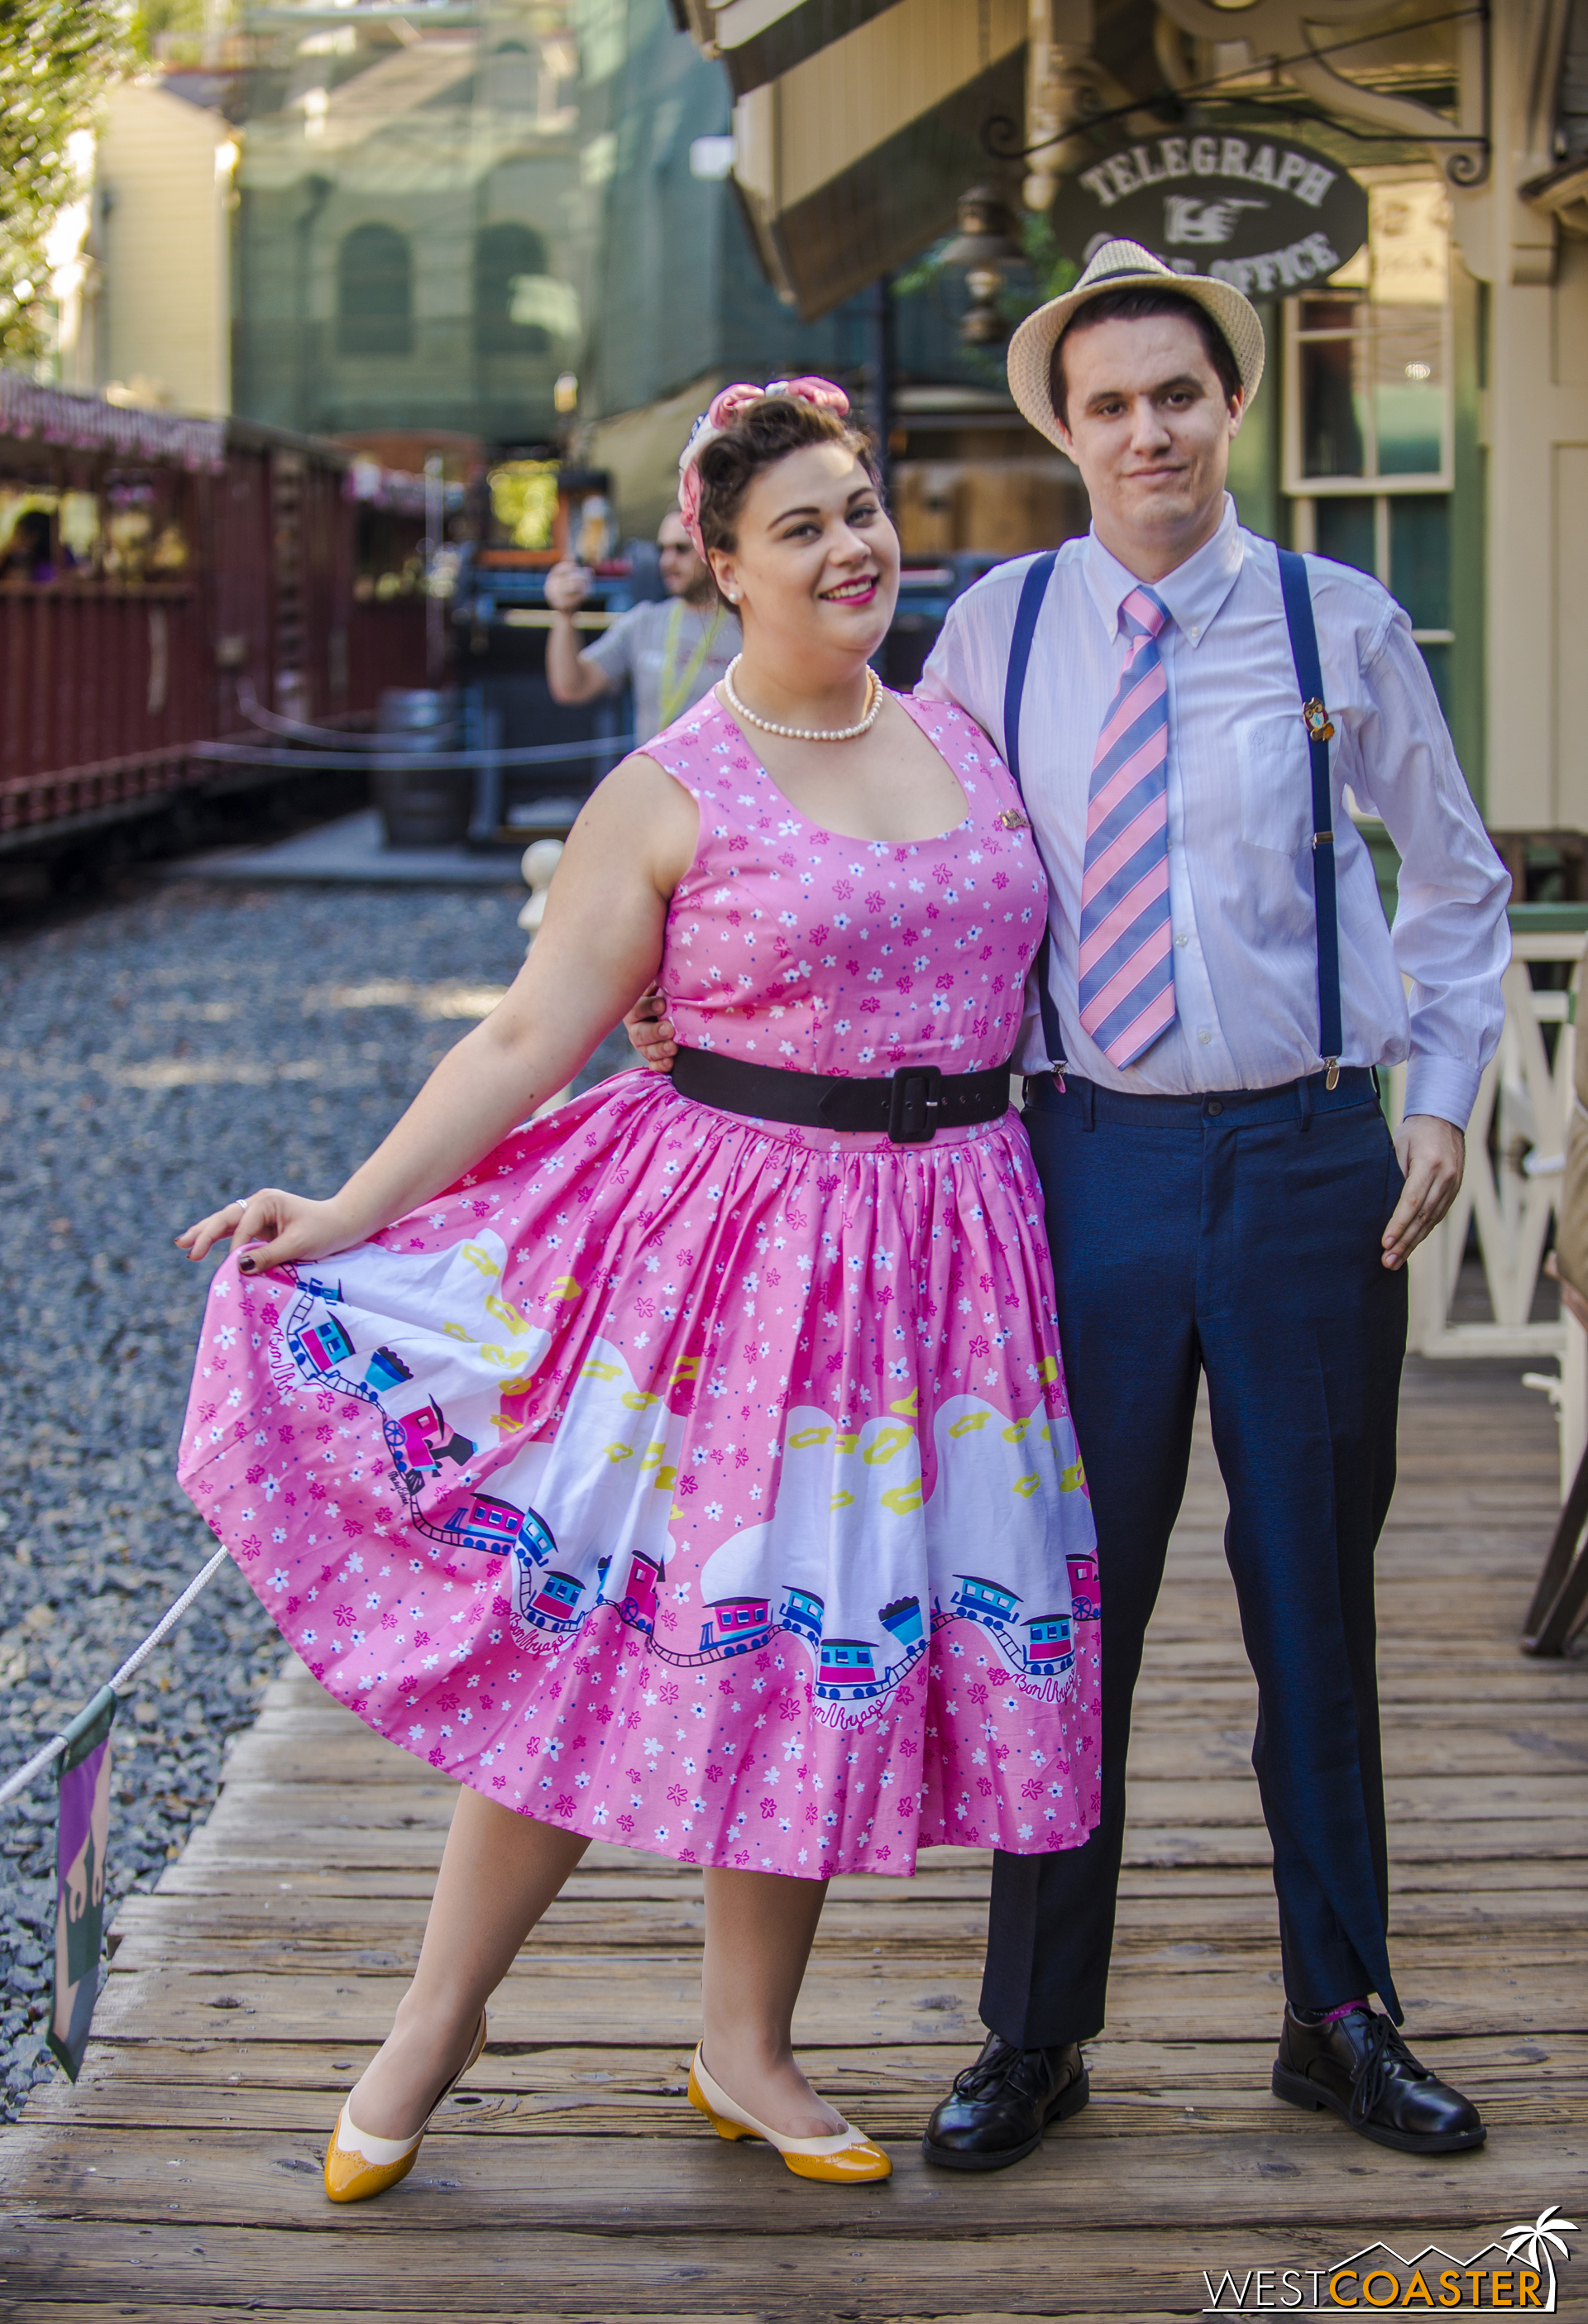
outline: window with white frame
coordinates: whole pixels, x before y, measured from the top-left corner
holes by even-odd
[[[1448,555],[1450,492],[1454,482],[1449,205],[1444,184],[1436,178],[1405,170],[1367,171],[1370,215],[1369,242],[1328,283],[1285,302],[1285,490],[1292,498],[1294,543],[1373,573],[1407,608],[1442,696],[1451,645]]]

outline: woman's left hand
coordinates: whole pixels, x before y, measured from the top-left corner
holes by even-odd
[[[336,1201],[319,1202],[279,1189],[263,1189],[245,1200],[235,1201],[195,1223],[174,1240],[194,1262],[200,1260],[225,1238],[234,1252],[245,1244],[262,1245],[240,1263],[247,1272],[321,1257],[346,1249],[360,1239],[357,1228]]]

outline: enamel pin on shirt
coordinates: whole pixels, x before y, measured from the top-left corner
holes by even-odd
[[[1022,830],[1030,828],[1028,819],[1016,809],[1005,809],[995,818],[999,826],[1007,830]]]
[[[1325,742],[1334,738],[1335,729],[1325,706],[1321,700],[1314,698],[1304,703],[1302,714],[1310,741]]]

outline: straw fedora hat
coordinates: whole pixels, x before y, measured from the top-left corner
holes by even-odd
[[[1138,243],[1121,239],[1106,242],[1095,253],[1071,290],[1046,303],[1020,324],[1011,341],[1007,364],[1009,384],[1016,404],[1030,424],[1051,441],[1059,443],[1049,382],[1052,350],[1074,314],[1084,304],[1103,293],[1131,288],[1165,288],[1193,300],[1207,311],[1230,346],[1249,402],[1265,370],[1265,340],[1260,320],[1251,303],[1232,284],[1208,276],[1178,273]]]

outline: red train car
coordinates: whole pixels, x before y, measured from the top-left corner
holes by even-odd
[[[40,849],[205,792],[281,778],[280,770],[218,769],[189,755],[195,742],[247,734],[239,690],[293,718],[334,724],[363,723],[383,687],[426,684],[425,599],[420,589],[424,480],[381,471],[344,447],[235,420],[205,420],[65,393],[0,372],[0,854]]]

